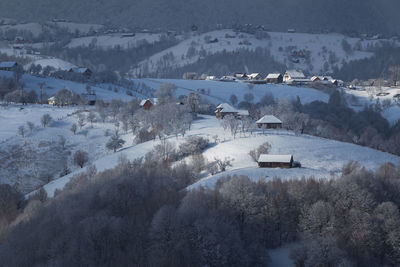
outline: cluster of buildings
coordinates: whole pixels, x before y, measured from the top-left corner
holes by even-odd
[[[301,164],[298,162],[293,160],[293,155],[281,155],[261,154],[257,160],[259,168],[288,168],[301,167]],[[249,112],[246,110],[240,110],[236,109],[227,103],[222,103],[216,107],[215,113],[217,118],[222,119],[226,116],[231,115],[239,119],[249,115]],[[258,128],[263,129],[281,129],[283,124],[281,120],[276,117],[272,115],[265,115],[256,122]]]
[[[285,83],[289,85],[311,85],[314,83],[320,83],[328,85],[343,86],[344,82],[340,80],[332,78],[331,76],[316,76],[308,77],[300,70],[288,70],[284,73],[270,73],[265,77],[259,73],[253,73],[249,74],[243,73],[235,73],[230,76],[222,76],[220,79],[215,76],[208,76],[204,79],[224,82],[228,82],[241,81],[256,84],[268,84],[266,83],[278,84]]]

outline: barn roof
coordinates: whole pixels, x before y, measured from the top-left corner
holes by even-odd
[[[253,74],[249,74],[248,77],[252,79],[258,77],[256,76],[260,76],[260,73],[251,73]]]
[[[282,75],[279,73],[271,73],[267,75],[266,79],[276,79],[280,77]]]
[[[290,154],[286,155],[275,155],[265,154],[261,154],[259,157],[258,162],[267,163],[289,163],[292,161],[293,157],[294,156]]]
[[[217,109],[221,109],[221,112],[235,113],[239,112],[236,109],[227,103],[223,103],[219,105],[218,104]]]
[[[304,73],[300,70],[287,70],[285,74],[286,74],[291,77],[289,78],[296,79],[304,79],[305,77]]]
[[[80,73],[81,74],[87,72],[85,71],[89,71],[89,69],[87,68],[71,68],[71,71],[76,73]]]
[[[237,110],[238,114],[238,115],[243,116],[249,116],[249,111],[247,110]]]
[[[149,99],[145,99],[140,102],[140,106],[144,106],[148,100],[149,101],[152,103]]]
[[[14,67],[17,63],[18,62],[12,61],[4,61],[6,62],[1,62],[0,64],[0,68],[10,68]]]
[[[283,122],[274,116],[272,115],[266,115],[264,116],[255,123],[281,123]]]

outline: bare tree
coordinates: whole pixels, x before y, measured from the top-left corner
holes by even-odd
[[[22,136],[24,139],[26,132],[26,130],[24,126],[22,125],[18,127],[18,134]]]
[[[83,168],[83,167],[88,160],[88,153],[84,151],[80,150],[78,150],[74,153],[73,158],[73,160],[74,164],[75,164],[81,168]]]
[[[397,86],[397,83],[400,79],[400,66],[398,65],[396,66],[391,66],[389,69],[389,70],[391,73],[391,77],[395,86]]]
[[[35,126],[34,123],[30,122],[27,122],[27,125],[30,132],[32,133],[33,130]]]
[[[74,135],[76,134],[77,130],[77,126],[74,122],[71,126],[70,130],[72,131]]]
[[[87,116],[87,120],[90,121],[91,124],[91,126],[96,119],[96,116],[94,112],[92,111],[91,110]]]
[[[65,137],[63,135],[59,135],[59,143],[63,150],[65,149],[66,141],[67,141]]]
[[[44,114],[41,118],[41,123],[44,128],[50,124],[53,119],[52,118],[49,114]]]
[[[85,115],[82,113],[78,113],[78,124],[81,130],[82,128],[86,123],[85,122]]]

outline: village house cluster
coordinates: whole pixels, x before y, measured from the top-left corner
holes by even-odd
[[[245,82],[253,84],[280,84],[284,83],[288,85],[311,85],[315,83],[319,83],[327,85],[339,86],[344,86],[344,82],[342,80],[336,79],[330,76],[316,76],[308,77],[300,70],[288,70],[284,73],[270,73],[265,77],[259,73],[253,73],[249,74],[243,73],[235,73],[232,75],[227,76],[223,76],[219,78],[215,76],[206,76],[201,78],[208,80],[218,81],[225,82]],[[191,77],[194,79],[195,75],[185,75],[186,78]]]

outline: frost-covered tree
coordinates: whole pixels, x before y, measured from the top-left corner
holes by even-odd
[[[44,114],[41,118],[41,123],[44,128],[48,126],[52,121],[53,120],[51,116],[48,114]]]
[[[72,131],[74,135],[76,134],[78,126],[77,128],[77,124],[73,123],[71,126],[70,131],[71,129],[71,133]]]
[[[26,132],[26,130],[24,126],[22,125],[18,127],[18,134],[22,136],[20,137],[23,137],[24,139]]]
[[[117,149],[122,148],[122,147],[125,142],[123,139],[121,139],[118,133],[118,131],[116,131],[111,137],[107,143],[106,144],[106,148],[110,150],[113,150],[114,154],[117,150]]]

